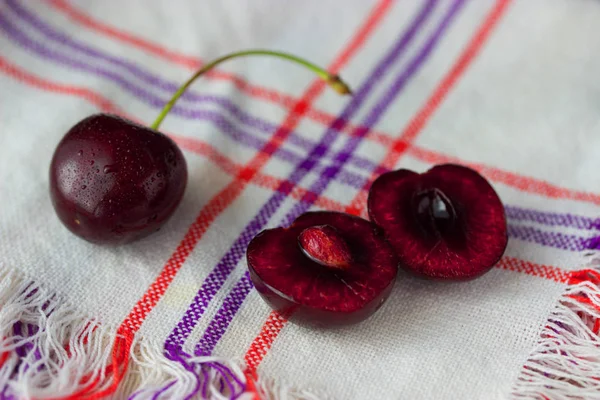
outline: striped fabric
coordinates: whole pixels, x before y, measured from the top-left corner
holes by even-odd
[[[600,398],[600,184],[596,177],[599,147],[597,103],[600,84],[594,79],[600,60],[591,50],[600,39],[595,33],[600,3],[583,0],[521,1],[499,0],[346,1],[279,2],[275,0],[202,2],[116,1],[97,2],[0,0],[0,205],[0,398],[117,399],[228,398],[385,399]],[[473,167],[490,180],[505,204],[510,242],[505,255],[491,272],[472,282],[451,284],[421,281],[402,272],[390,298],[373,317],[358,325],[337,330],[311,330],[287,321],[290,316],[271,311],[253,288],[244,258],[249,241],[263,229],[287,225],[304,212],[323,208],[365,217],[368,188],[378,175],[401,167],[421,171],[447,161]],[[340,98],[303,70],[268,59],[238,60],[210,73],[183,96],[162,126],[184,151],[190,176],[184,200],[172,218],[158,234],[117,249],[93,245],[74,237],[57,220],[48,197],[48,167],[52,151],[66,130],[87,114],[112,112],[142,123],[149,123],[182,82],[206,61],[230,51],[252,47],[276,48],[302,55],[343,76],[355,90],[351,99]]]

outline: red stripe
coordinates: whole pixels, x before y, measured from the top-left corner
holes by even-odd
[[[550,183],[546,181],[524,176],[492,167],[477,163],[466,163],[461,161],[455,157],[448,156],[425,149],[414,146],[407,151],[409,155],[420,160],[433,164],[437,163],[460,162],[477,170],[491,180],[501,183],[514,188],[518,190],[538,194],[550,198],[575,200],[600,205],[600,195],[593,193],[568,189]]]
[[[528,177],[521,176],[484,165],[466,162],[458,158],[448,156],[414,146],[409,149],[407,154],[427,163],[433,164],[449,162],[458,163],[469,166],[479,171],[489,179],[525,192],[538,194],[553,198],[564,198],[576,200],[596,198],[600,196],[592,193],[577,192],[555,186],[547,182]],[[170,134],[173,139],[184,149],[206,157],[225,172],[231,175],[239,175],[242,167],[232,161],[209,144],[193,138],[188,138]],[[319,196],[306,188],[296,185],[288,195],[294,199],[301,200],[309,196],[316,197],[315,206],[334,211],[347,212],[348,207],[339,201],[323,195]],[[281,187],[283,180],[277,177],[258,172],[251,178],[250,182],[261,187],[276,190]],[[349,210],[352,214],[367,217],[363,202],[360,214],[356,214],[357,210]],[[368,195],[368,190],[362,187],[361,191],[364,195]],[[586,196],[577,195],[578,193]]]
[[[274,152],[273,151],[268,155],[261,151],[243,168],[229,185],[209,201],[208,205],[203,208],[179,245],[159,275],[120,326],[126,329],[133,334],[138,330],[144,320],[160,299],[191,252],[208,228],[220,213],[224,210],[240,195],[247,184],[267,162]],[[322,80],[316,80],[292,109],[278,130],[263,148],[277,149],[296,127],[311,103],[323,90],[325,86]],[[335,73],[343,66],[365,41],[368,36],[376,27],[392,4],[390,0],[383,0],[377,6],[351,41],[346,50],[330,65],[330,70]]]
[[[117,112],[116,106],[110,101],[99,94],[91,90],[85,88],[65,85],[63,85],[45,80],[30,73],[16,66],[11,64],[5,59],[0,56],[0,69],[6,74],[13,77],[15,80],[45,91],[69,95],[82,98],[98,107],[100,109],[106,112]]]
[[[123,114],[118,108],[107,99],[95,92],[84,88],[64,85],[47,81],[29,73],[9,63],[0,57],[0,70],[19,81],[48,92],[64,94],[80,97],[97,106],[104,111]],[[284,316],[273,313],[269,318],[258,337],[252,344],[246,355],[246,363],[253,368],[257,367],[270,348],[277,334],[282,328],[286,320]],[[237,165],[221,154],[213,147],[196,139],[184,138],[175,136],[174,139],[183,147],[207,157],[218,165],[226,172],[232,174],[238,173],[242,167]],[[567,274],[556,267],[542,266],[511,258],[506,258],[497,266],[509,270],[516,271],[563,282]],[[124,367],[127,363],[130,345],[134,335],[127,329],[121,329],[122,340],[113,347],[113,365],[121,366],[114,372],[117,378],[111,388],[107,389],[105,393],[110,393],[118,384],[119,378],[125,371]],[[280,179],[270,176],[257,173],[252,181],[266,187],[275,188],[281,183]],[[328,209],[338,209],[343,208],[340,203],[330,199],[320,198],[321,206]],[[295,198],[303,198],[306,189],[298,188],[290,194]],[[85,393],[80,392],[70,398],[85,398]],[[447,157],[430,151],[429,156]],[[90,385],[86,390],[90,390],[94,387]],[[114,370],[111,365],[110,372]],[[585,279],[590,279],[587,274]],[[94,396],[102,395],[98,393]]]
[[[194,222],[190,227],[181,243],[167,262],[163,270],[122,324],[135,331],[139,329],[143,321],[161,297],[195,246],[218,215],[230,205],[241,193],[248,183],[268,161],[274,152],[268,155],[261,151],[243,168],[229,185],[209,201],[207,205],[202,209]],[[263,148],[277,149],[297,125],[305,112],[307,107],[326,86],[321,80],[317,80],[310,87],[303,97],[294,107],[278,130]],[[369,33],[373,30],[392,4],[389,0],[385,0],[378,5],[365,24],[351,42],[348,49],[331,65],[330,70],[334,73],[341,68],[364,42]]]
[[[483,165],[465,162],[460,159],[415,146],[409,149],[407,154],[431,164],[446,162],[453,162],[465,164],[477,169],[493,181],[500,182],[519,190],[543,195],[548,197],[563,198],[584,201],[589,201],[600,197],[596,194],[571,191],[536,179],[522,176]],[[136,118],[127,115],[109,100],[95,92],[84,88],[59,84],[44,80],[23,70],[0,57],[0,70],[10,76],[21,82],[45,91],[76,96],[84,99],[106,112],[113,112],[133,120]],[[198,139],[185,137],[169,134],[182,148],[206,157],[230,175],[240,175],[243,167],[233,162],[211,145]],[[282,179],[258,172],[251,178],[251,183],[268,189],[276,190],[282,183]],[[339,201],[323,196],[319,196],[315,204],[319,207],[336,211],[343,211],[347,208]],[[288,195],[299,200],[310,194],[317,196],[305,188],[297,186]],[[538,190],[540,188],[551,187],[551,189]],[[368,193],[364,188],[361,192]],[[529,182],[524,184],[519,182]]]
[[[0,370],[4,364],[5,364],[9,357],[10,353],[11,352],[3,352],[5,353],[1,353],[0,358]]]
[[[200,58],[183,54],[183,53],[171,50],[147,39],[140,37],[97,20],[74,7],[65,0],[47,0],[50,5],[67,16],[73,21],[85,27],[102,35],[137,48],[174,64],[180,65],[191,70],[197,70],[204,62]],[[275,90],[251,84],[236,75],[217,70],[213,70],[206,74],[210,78],[231,81],[239,90],[255,98],[275,103],[289,110],[293,109],[298,100],[293,97]],[[386,8],[391,5],[391,1],[385,0],[379,8]],[[318,116],[323,116],[323,112],[316,112]]]
[[[550,280],[553,280],[560,283],[567,283],[570,277],[570,273],[558,267],[537,264],[511,257],[503,257],[500,262],[495,266],[498,268],[523,273],[534,276]]]
[[[50,92],[70,95],[80,97],[94,104],[104,111],[123,114],[114,104],[99,94],[87,89],[73,86],[62,85],[44,80],[10,64],[0,57],[0,70],[20,81],[34,87]],[[268,351],[276,336],[285,323],[286,317],[273,313],[252,345],[246,355],[246,361],[249,367],[256,368]],[[226,172],[232,174],[238,173],[242,167],[235,164],[213,147],[196,139],[184,138],[175,136],[174,138],[182,147],[207,157],[218,165]],[[506,258],[499,263],[498,267],[558,281],[563,283],[568,275],[563,271],[555,267],[539,265],[511,258]],[[129,344],[133,337],[126,329],[120,332],[123,336],[122,341],[114,346],[113,355],[113,365],[125,365],[128,360],[122,356],[128,355]],[[266,187],[275,188],[282,182],[278,178],[258,173],[252,181]],[[321,206],[328,209],[340,209],[341,204],[333,200],[323,198],[318,201],[330,201],[334,204],[322,204]],[[581,275],[586,280],[590,279],[589,275],[596,272],[580,271],[580,275],[574,275],[571,279],[571,283]],[[297,192],[291,192],[292,197],[300,199],[304,195],[303,188],[296,188]],[[441,158],[446,156],[431,152],[428,155]],[[77,393],[73,399],[83,397],[84,393]],[[122,374],[125,370],[122,368],[115,373]],[[424,161],[435,162],[427,158],[423,157]],[[461,162],[457,158],[451,160]],[[3,355],[4,359],[8,355]]]
[[[244,359],[246,363],[248,370],[255,371],[271,348],[273,343],[287,322],[286,318],[274,310],[269,315],[258,336],[254,339],[246,353]]]
[[[48,2],[51,6],[60,11],[77,23],[106,36],[128,44],[176,64],[183,66],[190,69],[198,69],[202,62],[199,58],[185,55],[181,53],[169,50],[149,41],[103,23],[80,11],[71,5],[65,0],[49,0]],[[220,74],[221,78],[226,75]],[[230,79],[229,75],[226,79]]]
[[[196,70],[203,63],[201,59],[196,57],[187,55],[167,48],[149,40],[131,34],[94,19],[90,16],[75,8],[65,0],[47,0],[50,5],[70,18],[74,22],[101,35],[140,49],[172,63],[177,64],[192,70]],[[208,77],[232,81],[236,87],[250,96],[278,104],[288,109],[292,108],[296,102],[294,97],[269,89],[263,88],[247,83],[242,78],[232,75],[214,70],[208,73]],[[306,117],[325,126],[330,126],[337,117],[331,114],[313,107],[309,105],[305,114]],[[372,131],[366,137],[385,146],[390,145],[394,139],[387,133]],[[354,135],[367,130],[348,122],[344,126],[342,132]]]
[[[274,341],[277,337],[287,322],[287,317],[273,311],[269,315],[260,332],[251,344],[245,355],[245,362],[249,371],[255,371],[262,361],[272,346]],[[557,267],[537,264],[511,257],[505,257],[495,266],[498,268],[526,274],[555,281],[561,283],[567,283],[570,276],[569,272]]]
[[[396,141],[380,165],[391,170],[400,157],[421,131],[451,89],[466,70],[481,48],[509,3],[509,0],[499,0],[492,11],[487,17],[464,52],[422,108],[417,113]],[[245,360],[251,360],[252,368],[256,369],[260,364],[285,324],[285,321],[281,321],[274,311],[272,312],[258,335],[251,344],[245,355]],[[365,186],[352,201],[345,211],[350,213],[360,215],[365,208],[367,197],[367,191],[371,182],[367,182]],[[376,170],[370,180],[371,181],[375,179]]]
[[[388,169],[393,169],[400,158],[412,144],[412,143],[428,122],[450,91],[462,76],[478,54],[499,19],[503,14],[511,0],[502,0],[497,2],[495,6],[458,60],[444,78],[422,108],[421,108],[401,133],[399,138],[394,143],[392,147],[380,165]],[[367,199],[367,193],[361,192],[351,203],[348,209],[357,214],[363,209]],[[366,184],[365,190],[369,188],[371,183],[378,176],[376,170]]]
[[[209,144],[196,139],[186,138],[171,134],[168,135],[182,148],[203,156],[207,158],[225,172],[231,175],[235,175],[239,176],[242,172],[244,167],[235,163]],[[308,189],[290,184],[294,188],[287,194],[292,198],[300,200],[311,194],[316,197],[315,206],[335,211],[344,211],[344,205],[338,201],[324,196],[317,196],[317,194],[308,190]],[[248,181],[258,186],[269,189],[274,191],[280,189],[284,181],[283,179],[259,172],[258,172]]]
[[[569,285],[575,285],[586,282],[590,282],[596,285],[600,285],[600,272],[593,269],[586,269],[582,270],[576,271],[570,274]]]
[[[28,73],[8,63],[0,57],[0,69],[19,80],[30,85],[47,91],[78,96],[96,105],[105,111],[115,112],[119,111],[111,102],[95,92],[84,88],[62,85],[46,81]],[[179,139],[183,141],[190,141],[186,144],[179,141],[184,146],[200,153],[204,153],[214,161],[228,172],[236,171],[240,168],[206,144],[192,139]],[[517,270],[537,276],[547,277],[552,276],[552,272],[539,272],[545,269],[532,268],[530,264],[512,261],[498,266],[512,270]],[[418,156],[425,161],[432,162],[431,157],[438,157],[438,161],[445,157],[450,158],[424,149],[412,148],[408,151],[414,156]],[[272,177],[256,174],[254,180],[269,182],[266,187],[277,185],[281,182]],[[585,201],[597,195],[587,194],[584,196],[566,196],[566,197]],[[482,167],[499,172],[500,177],[506,172],[487,167]],[[554,275],[559,277],[556,281],[562,281],[561,274],[555,271]],[[524,185],[521,190],[530,190],[532,185]],[[559,188],[559,193],[572,193],[565,189]],[[428,153],[415,154],[415,150],[421,150]],[[262,358],[253,362],[257,367]],[[116,355],[123,353],[116,351],[120,346],[115,346]],[[518,179],[530,179],[517,176]],[[295,195],[301,198],[302,193]],[[119,357],[115,356],[117,364]],[[206,154],[206,152],[211,152],[212,154]],[[195,145],[196,150],[192,149]]]
[[[268,161],[274,151],[268,155],[261,151],[242,169],[231,183],[211,200],[203,209],[189,229],[184,238],[159,275],[120,326],[118,330],[119,338],[113,348],[113,363],[109,369],[114,378],[110,387],[100,392],[93,393],[95,381],[67,399],[86,398],[99,398],[114,392],[125,374],[129,359],[129,354],[134,335],[146,317],[162,296],[187,257],[215,218],[237,198],[248,183]],[[16,68],[0,58],[0,68],[17,79],[45,90],[83,97],[104,109],[115,110],[114,105],[88,90],[50,83]],[[319,79],[313,83],[299,101],[295,104],[283,123],[264,148],[278,149],[299,122],[309,107],[311,102],[324,90],[325,84]],[[347,63],[369,36],[392,5],[391,0],[382,0],[374,9],[342,54],[329,67],[334,74]]]

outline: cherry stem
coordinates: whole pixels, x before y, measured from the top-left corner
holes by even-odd
[[[325,81],[329,86],[341,95],[348,95],[352,93],[349,87],[338,75],[332,74],[320,67],[306,60],[291,54],[267,50],[245,50],[247,51],[234,52],[216,59],[202,67],[187,81],[181,86],[164,107],[157,118],[151,126],[152,129],[157,130],[164,119],[177,101],[193,82],[202,75],[217,65],[229,59],[246,56],[261,55],[271,56],[287,60],[303,66],[310,70]]]

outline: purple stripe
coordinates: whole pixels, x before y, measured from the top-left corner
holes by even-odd
[[[231,398],[236,398],[243,394],[246,391],[247,385],[243,383],[240,379],[236,377],[230,369],[224,365],[215,362],[207,363],[207,364],[221,373],[220,383],[220,387],[219,391],[222,393],[226,383]],[[236,382],[240,388],[240,392],[236,393],[236,389],[234,386],[233,382]]]
[[[561,226],[570,227],[587,230],[600,230],[600,219],[571,214],[567,213],[565,214],[527,209],[514,206],[505,206],[506,214],[507,218],[518,220],[529,221],[550,226]]]
[[[23,325],[21,321],[18,321],[13,324],[13,334],[14,334],[16,338],[20,339],[24,338],[22,329],[22,325]],[[26,356],[27,352],[27,346],[30,344],[26,342],[23,344],[15,348],[15,351],[20,358],[22,358]]]
[[[11,37],[24,47],[40,56],[73,69],[94,74],[100,77],[110,80],[148,105],[157,108],[162,108],[169,99],[156,96],[140,85],[133,83],[122,75],[109,69],[97,66],[48,48],[41,43],[36,41],[18,29],[3,15],[1,26]],[[106,54],[69,38],[64,34],[52,28],[26,9],[15,0],[4,0],[14,14],[44,34],[47,39],[56,41],[78,52],[94,58],[108,61],[121,67],[125,67],[136,76],[154,86],[164,90],[167,85],[170,94],[174,93],[180,85],[172,82],[168,82],[146,71],[143,71],[133,63]],[[271,124],[247,114],[226,98],[212,95],[195,95],[189,92],[186,97],[193,98],[195,103],[213,103],[221,106],[245,124],[263,130],[272,131],[276,128]],[[193,119],[202,119],[206,111],[194,110],[185,107],[175,106],[171,112],[184,118]]]
[[[15,0],[5,0],[16,15],[42,33],[46,39],[57,42],[73,50],[75,54],[81,53],[93,58],[107,61],[112,64],[124,68],[150,85],[165,90],[172,94],[178,87],[177,83],[169,82],[143,69],[134,63],[124,59],[116,57],[89,46],[76,41],[44,22],[20,4]],[[4,25],[6,32],[19,44],[45,58],[72,68],[93,73],[116,83],[150,106],[161,107],[167,101],[153,96],[139,87],[131,83],[124,77],[111,71],[106,70],[47,49],[42,43],[35,41],[13,25]],[[254,128],[263,133],[270,135],[278,129],[276,125],[246,113],[225,97],[213,95],[198,95],[192,94],[188,91],[184,95],[198,102],[218,104],[230,113],[238,120],[244,124]],[[213,122],[222,118],[218,113],[205,110],[181,111],[181,115],[187,118],[208,120]],[[303,149],[308,149],[312,148],[313,143],[299,135],[294,133],[289,138],[290,143]],[[226,129],[233,129],[229,125]]]
[[[366,117],[361,125],[369,127],[374,126],[393,101],[405,86],[409,79],[417,73],[419,69],[425,62],[464,3],[464,0],[458,0],[453,3],[437,28],[431,35],[423,47],[399,75]],[[225,332],[228,326],[252,288],[251,282],[247,273],[227,297],[208,327],[200,341],[195,348],[195,352],[210,354]],[[368,133],[368,129],[362,129],[356,136],[348,139],[343,149],[336,158],[339,162],[327,168],[317,181],[309,189],[318,196],[312,196],[310,201],[298,202],[283,220],[282,225],[286,226],[301,214],[309,209],[311,205],[326,188],[331,180],[337,176],[348,156],[354,152],[361,140]],[[248,243],[246,242],[243,250],[239,255],[236,262],[243,256]],[[261,213],[256,217],[263,217]]]
[[[5,15],[0,12],[0,30],[4,31],[11,39],[15,43],[27,50],[43,58],[77,70],[89,72],[117,83],[126,90],[145,103],[156,108],[161,108],[166,102],[147,91],[133,84],[114,72],[88,64],[49,49],[42,42],[37,42],[16,27]],[[192,119],[208,121],[220,128],[222,132],[234,139],[254,148],[263,148],[265,141],[254,137],[245,131],[238,128],[217,111],[205,110],[195,110],[185,115]],[[219,104],[246,125],[257,127],[259,131],[271,136],[275,131],[276,126],[249,115],[241,112],[237,107],[227,100],[218,96],[205,96],[205,102]],[[307,148],[306,140],[296,133],[293,138],[290,138],[290,142],[302,147]],[[295,154],[288,150],[279,149],[280,153],[294,159],[299,159],[300,155]]]
[[[223,257],[206,279],[179,323],[175,327],[167,339],[165,346],[169,348],[181,348],[208,305],[243,256],[248,243],[265,225],[287,196],[281,192],[277,191],[264,206],[244,230],[228,252]],[[375,85],[400,57],[418,30],[432,11],[435,1],[429,0],[413,21],[409,28],[393,46],[382,61],[377,66],[353,97],[345,108],[340,118],[334,121],[335,126],[341,124],[357,111]],[[315,158],[323,154],[334,140],[337,133],[329,127],[325,133],[322,139],[313,149],[309,155],[295,170],[288,179],[296,185],[317,164],[310,158]]]
[[[46,38],[87,56],[94,59],[105,61],[122,69],[129,72],[135,77],[148,84],[171,94],[177,90],[180,84],[162,78],[126,59],[107,54],[76,40],[52,26],[46,23],[17,0],[5,0],[8,6],[17,16],[43,34]],[[196,102],[205,102],[207,98],[194,92],[193,90],[188,90],[182,95],[181,99],[185,101]]]
[[[573,235],[554,232],[547,232],[533,227],[518,225],[508,225],[508,233],[510,237],[539,244],[543,246],[572,251],[582,251],[590,248],[592,239]]]
[[[10,384],[6,383],[1,393],[0,394],[0,399],[3,400],[14,400],[15,398],[13,395],[9,394],[6,393],[9,387],[9,385]]]
[[[172,83],[165,83],[165,80],[146,71],[129,61],[115,57],[73,40],[63,33],[46,24],[35,15],[28,11],[15,0],[6,0],[9,6],[17,16],[31,25],[43,34],[48,39],[62,44],[74,50],[75,53],[81,53],[99,59],[108,61],[112,64],[123,67],[138,76],[149,76],[147,83],[162,89],[176,85]],[[16,43],[42,57],[64,65],[65,59],[69,59],[67,66],[73,68],[82,65],[77,60],[62,55],[55,51],[48,51],[42,43],[35,41],[14,25],[8,23],[0,26]],[[233,139],[253,148],[260,149],[264,146],[266,140],[256,138],[247,132],[239,129],[217,112],[208,110],[196,110],[193,119],[207,120],[217,126],[227,135]],[[214,95],[216,96],[195,96],[203,102],[218,104],[230,113],[240,122],[255,129],[259,132],[270,136],[277,130],[276,125],[246,113],[226,98]],[[305,138],[293,131],[287,142],[304,150],[310,150],[314,145],[314,141]],[[350,163],[360,168],[368,168],[373,169],[377,166],[370,160],[357,156],[351,156]],[[302,157],[289,150],[279,149],[282,155],[294,162]],[[159,101],[149,101],[144,97],[140,97],[142,101],[155,106]],[[93,67],[87,63],[83,70],[89,72]],[[122,76],[119,81],[127,79]],[[102,73],[100,77],[107,78]],[[110,76],[115,76],[111,72]],[[161,104],[165,103],[161,99]],[[155,82],[164,82],[159,84]]]
[[[35,53],[44,58],[64,65],[76,70],[88,72],[107,79],[117,84],[127,91],[147,104],[157,108],[161,107],[166,103],[166,99],[158,97],[141,87],[128,81],[118,74],[105,68],[95,66],[68,56],[53,50],[45,46],[41,43],[33,40],[9,21],[5,14],[0,14],[0,28],[6,32],[11,38],[23,47]],[[189,110],[184,111],[180,108],[177,110],[172,110],[177,114],[189,114]]]
[[[174,92],[178,88],[177,84],[155,75],[131,61],[111,55],[85,44],[74,40],[62,32],[44,22],[16,0],[6,0],[7,5],[17,16],[43,34],[47,39],[61,44],[89,57],[106,61],[129,72],[134,76],[139,78],[148,84],[170,93]],[[526,220],[552,226],[565,226],[583,229],[590,229],[600,230],[600,219],[594,219],[586,217],[568,214],[560,214],[530,210],[506,206],[507,218],[519,220]],[[257,129],[258,132],[270,135],[276,130],[277,126],[254,116],[245,113],[226,98],[215,96],[201,96],[188,91],[183,97],[197,102],[209,102],[221,105],[235,116],[240,122]],[[268,139],[257,138],[250,133],[240,129],[217,113],[209,111],[201,111],[198,117],[213,123],[234,140],[246,146],[257,149],[263,148]],[[340,181],[354,187],[359,188],[364,185],[366,178],[348,171],[341,171],[337,177]],[[303,137],[295,132],[292,132],[289,139],[290,143],[304,150],[309,150],[315,145],[315,141]],[[362,169],[370,172],[377,168],[377,164],[367,159],[351,154],[348,162]],[[301,155],[285,149],[280,148],[275,155],[285,161],[296,164],[300,163]],[[44,45],[34,42],[19,30],[18,38],[20,43],[27,44],[27,48],[34,51]],[[314,173],[321,173],[326,166],[320,166]],[[16,27],[11,27],[11,32],[17,31]],[[337,160],[347,155],[343,153]]]
[[[209,380],[208,372],[204,366],[203,364],[201,367],[202,375],[203,373],[204,382],[202,386],[202,396],[203,400],[208,398],[207,389],[208,380]],[[191,398],[193,396],[191,395],[186,397],[186,400]],[[195,394],[196,393],[192,394],[195,395]]]
[[[237,283],[233,289],[228,295],[219,311],[209,325],[196,347],[194,353],[201,356],[207,356],[211,354],[214,347],[227,328],[240,306],[243,302],[247,295],[253,287],[248,271]]]
[[[426,60],[443,35],[455,15],[463,4],[465,0],[460,0],[454,2],[442,21],[421,50],[411,61],[406,69],[402,72],[367,116],[362,126],[370,128],[359,128],[355,136],[350,137],[347,141],[342,151],[337,154],[336,158],[339,162],[324,170],[317,181],[310,187],[309,191],[321,195],[329,184],[339,173],[345,161],[355,150],[360,142],[366,135],[371,127],[375,125],[388,107],[405,86],[409,79],[416,73]],[[291,224],[298,216],[308,210],[309,206],[306,202],[298,202],[282,222],[282,225],[287,226]]]
[[[8,5],[18,16],[41,32],[48,38],[89,56],[110,62],[112,64],[122,67],[152,85],[165,90],[173,90],[176,85],[150,73],[133,63],[123,59],[112,56],[73,40],[66,35],[46,24],[27,10],[15,0],[6,0]],[[594,219],[586,217],[568,214],[560,214],[523,209],[507,206],[507,217],[511,219],[526,220],[552,226],[567,226],[582,229],[600,229],[600,219]],[[201,119],[207,120],[213,123],[234,140],[246,146],[256,149],[261,149],[265,144],[267,140],[256,137],[244,130],[239,129],[232,123],[216,112],[208,111],[199,111],[197,117]],[[234,114],[242,122],[256,128],[258,132],[270,135],[277,129],[275,125],[250,115],[246,114],[226,99],[213,96],[191,96],[206,102],[213,102],[223,106]],[[336,179],[355,188],[360,188],[366,183],[366,178],[348,171],[340,171]],[[11,33],[16,33],[15,39],[26,48],[34,51],[45,46],[35,42],[11,25],[6,28]],[[364,170],[372,171],[377,167],[376,163],[356,155],[350,155],[348,162]],[[305,150],[312,148],[316,143],[292,131],[289,142]],[[289,150],[279,148],[275,155],[285,161],[296,164],[300,162],[302,156]],[[327,167],[320,164],[315,173],[323,173]],[[348,155],[338,155],[338,160]]]
[[[16,0],[6,0],[9,7],[20,18],[42,33],[46,38],[70,48],[76,53],[80,53],[95,59],[106,61],[129,72],[134,76],[140,78],[148,84],[171,93],[177,89],[177,84],[155,75],[132,62],[100,51],[88,45],[78,42],[44,22]],[[600,220],[564,214],[545,213],[507,207],[507,218],[528,220],[548,225],[570,226],[582,229],[600,229]],[[234,140],[246,146],[256,149],[263,148],[267,140],[256,137],[244,130],[239,129],[232,123],[216,112],[206,111],[199,111],[198,117],[209,121],[216,125],[226,134]],[[243,123],[257,129],[258,132],[270,135],[277,129],[275,125],[245,113],[229,100],[215,96],[200,96],[186,92],[187,97],[198,102],[213,102],[222,106],[229,111]],[[348,171],[341,171],[336,178],[341,182],[360,189],[366,183],[366,178]],[[307,139],[292,131],[289,139],[290,143],[304,150],[310,150],[315,144],[314,140]],[[348,162],[363,170],[372,171],[377,167],[376,163],[356,155],[350,155]],[[292,151],[281,148],[274,155],[285,161],[295,164],[300,163],[302,156]],[[20,31],[17,37],[20,43],[26,44],[28,49],[35,50],[43,46],[27,37]],[[321,160],[315,160],[319,165],[314,173],[321,174],[328,167],[321,165]],[[338,160],[347,155],[342,153]]]
[[[195,349],[195,354],[207,356],[210,355],[216,345],[225,332],[229,324],[241,306],[245,298],[249,293],[253,286],[248,271],[243,276],[237,283],[234,288],[224,301],[222,306],[217,313],[197,345]],[[535,228],[517,225],[508,225],[508,233],[511,238],[518,239],[535,243],[545,246],[572,251],[580,251],[600,248],[600,238],[587,238],[559,233],[543,231]],[[535,213],[532,209],[523,211],[531,211]]]
[[[589,238],[587,241],[587,245],[586,249],[589,250],[600,250],[600,236],[594,236],[596,237]]]

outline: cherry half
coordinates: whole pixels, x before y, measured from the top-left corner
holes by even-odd
[[[508,239],[505,213],[501,200],[487,180],[474,170],[460,165],[446,164],[436,166],[422,174],[403,169],[383,174],[376,179],[369,192],[368,209],[371,220],[385,231],[386,236],[400,259],[400,265],[420,276],[437,279],[454,280],[466,280],[475,278],[490,270],[499,260],[505,250]]]
[[[114,115],[102,114],[94,115],[84,119],[71,128],[57,145],[50,166],[50,194],[53,206],[60,220],[71,232],[88,241],[103,244],[122,244],[138,239],[158,230],[174,212],[182,199],[187,183],[188,172],[184,156],[176,144],[168,137],[158,131],[159,126],[179,98],[196,79],[221,62],[238,57],[256,55],[266,55],[288,60],[303,66],[315,73],[339,94],[351,94],[350,89],[340,78],[305,60],[289,54],[265,50],[247,50],[226,55],[211,62],[200,69],[177,90],[150,128]]]
[[[256,288],[266,302],[274,309],[289,315],[297,322],[323,326],[342,325],[362,321],[374,313],[386,300],[396,279],[398,268],[397,258],[392,248],[383,237],[381,230],[369,221],[345,213],[320,211],[305,213],[296,219],[290,227],[265,230],[257,235],[250,243],[247,250],[247,260],[251,278]]]

